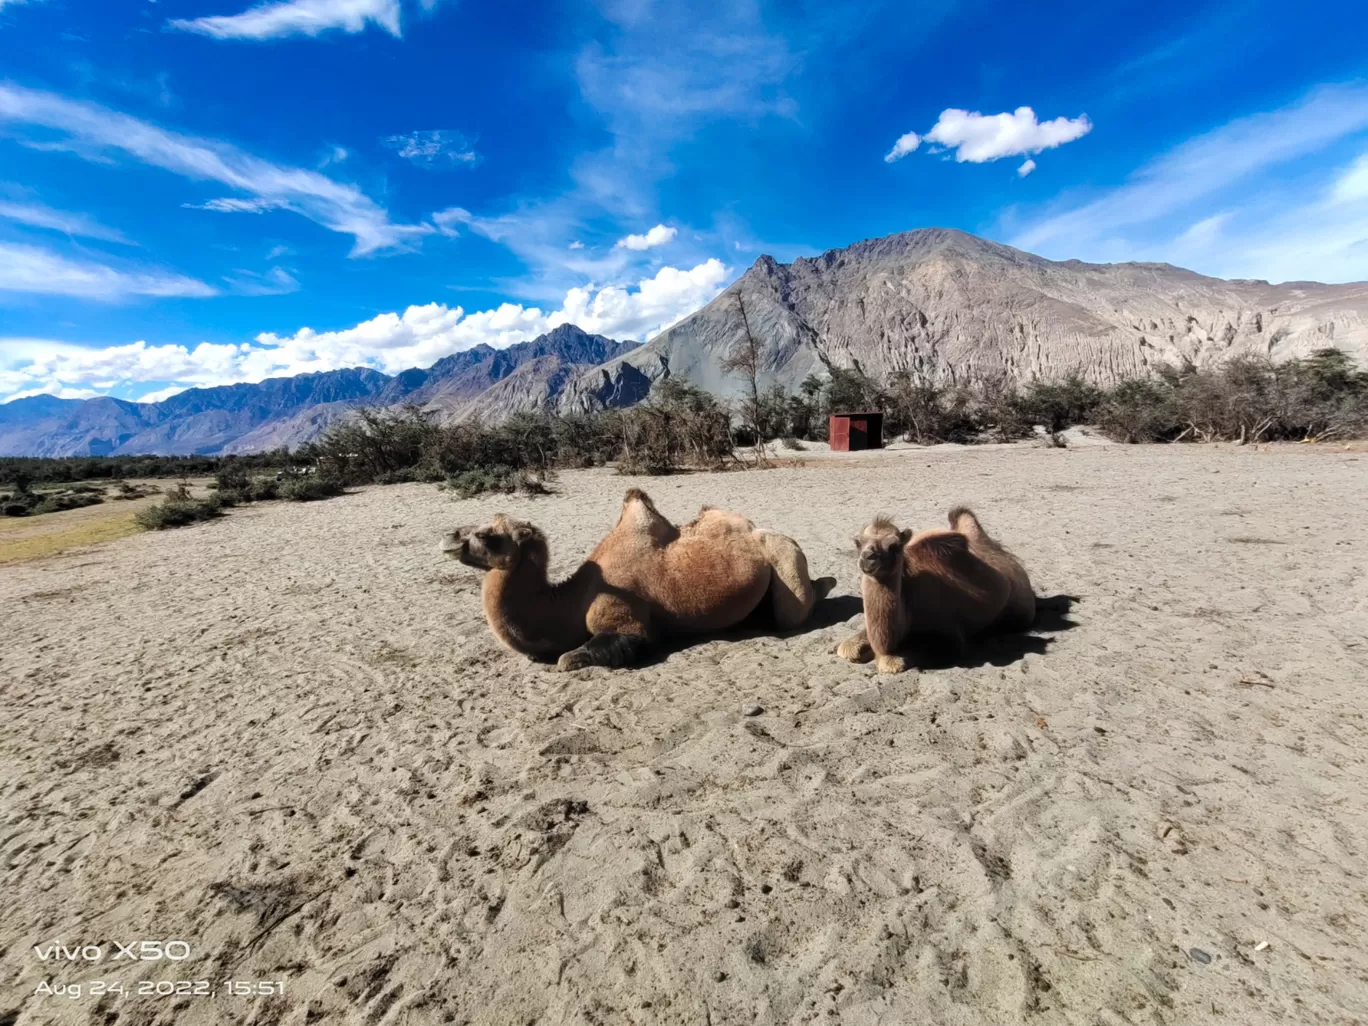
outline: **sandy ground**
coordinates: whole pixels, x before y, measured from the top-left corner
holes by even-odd
[[[643,480],[598,471],[563,474],[557,496],[454,501],[430,486],[377,487],[332,502],[239,509],[221,521],[0,568],[0,1024],[404,1023],[1343,1024],[1368,1022],[1368,693],[1368,454],[1321,448],[1103,447],[901,451],[795,469]],[[441,531],[506,509],[547,529],[558,570],[568,571],[615,519],[623,489],[637,483],[680,521],[706,502],[729,505],[802,541],[815,573],[839,576],[837,594],[805,634],[706,640],[637,670],[556,674],[499,649],[483,627],[475,572],[438,555]],[[1025,560],[1041,593],[1077,595],[1072,622],[980,649],[972,664],[879,678],[830,654],[859,617],[852,535],[878,509],[931,526],[961,500]],[[99,960],[40,959],[53,943],[100,946]],[[130,962],[114,944],[178,957]]]

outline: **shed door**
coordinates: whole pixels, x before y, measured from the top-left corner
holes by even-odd
[[[851,418],[849,422],[849,449],[855,450],[868,448],[868,425],[866,420],[862,418]]]
[[[849,447],[849,422],[847,418],[833,415],[829,421],[830,446],[833,451],[846,451]]]

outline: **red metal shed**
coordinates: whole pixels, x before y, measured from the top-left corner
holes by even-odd
[[[847,451],[883,448],[882,433],[883,415],[882,411],[838,412],[831,414],[829,420],[829,442],[832,451]]]

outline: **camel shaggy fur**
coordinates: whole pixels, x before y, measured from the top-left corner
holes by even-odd
[[[866,627],[840,644],[837,654],[853,663],[875,660],[879,673],[901,673],[909,664],[899,650],[915,636],[943,638],[962,657],[968,638],[986,631],[1027,630],[1035,619],[1036,599],[1028,575],[1019,561],[984,531],[974,513],[960,506],[949,512],[950,530],[900,531],[888,518],[878,517],[857,536]]]
[[[719,630],[741,624],[767,600],[778,630],[793,629],[808,619],[816,602],[835,583],[831,578],[811,582],[804,553],[794,540],[775,532],[759,529],[741,514],[704,507],[696,519],[680,529],[660,514],[644,491],[628,489],[618,522],[573,575],[558,584],[548,580],[549,550],[545,535],[535,526],[499,514],[488,527],[461,527],[443,538],[442,550],[467,565],[487,571],[482,586],[483,606],[490,629],[505,646],[538,660],[556,660],[559,670],[572,670],[594,665],[621,667],[636,663],[647,645],[662,635]]]

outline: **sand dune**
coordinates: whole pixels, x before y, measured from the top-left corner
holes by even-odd
[[[557,496],[454,501],[430,486],[374,488],[328,503],[247,508],[214,523],[0,567],[0,882],[0,1022],[7,1024],[823,1023],[884,1024],[1356,1023],[1368,1020],[1366,665],[1368,661],[1368,454],[1339,451],[1168,446],[1151,448],[904,450],[758,473],[630,480],[602,470],[563,474]],[[505,510],[547,529],[557,572],[567,572],[611,524],[627,486],[646,487],[665,514],[684,521],[704,502],[731,506],[800,540],[814,570],[841,583],[810,629],[793,637],[728,637],[674,650],[643,669],[556,674],[499,649],[482,624],[476,573],[439,555],[442,531]],[[913,526],[937,525],[954,502],[967,502],[1028,567],[1040,593],[1078,596],[1070,617],[1052,617],[1035,636],[980,647],[972,664],[880,678],[831,654],[859,615],[852,535],[880,509]],[[113,942],[185,940],[185,961],[112,961]],[[33,947],[103,945],[100,963],[40,960]],[[232,996],[226,981],[284,981],[283,994]],[[156,981],[207,981],[208,995],[156,995]],[[38,995],[43,982],[83,985],[80,997]],[[124,996],[91,994],[95,981],[121,982]]]

